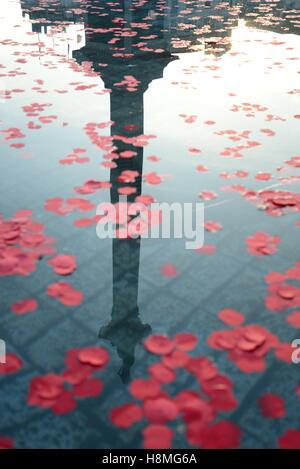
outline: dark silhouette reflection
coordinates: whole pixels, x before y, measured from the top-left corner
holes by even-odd
[[[93,70],[100,74],[106,88],[111,90],[110,95],[110,118],[114,124],[111,129],[112,136],[117,135],[130,138],[141,136],[144,132],[144,94],[152,80],[162,77],[163,71],[167,64],[175,58],[165,48],[158,54],[152,51],[135,52],[131,42],[126,36],[117,41],[117,45],[109,43],[114,37],[114,31],[102,32],[113,27],[118,23],[126,23],[126,18],[130,17],[130,22],[139,22],[153,13],[153,2],[148,2],[147,8],[132,9],[132,1],[126,1],[115,11],[109,9],[108,16],[103,17],[87,12],[87,20],[89,27],[95,30],[101,27],[102,33],[87,33],[86,46],[72,55],[79,62],[88,61],[93,63]],[[113,274],[113,305],[110,323],[100,328],[99,338],[108,340],[115,348],[123,363],[118,373],[124,382],[128,382],[130,378],[130,369],[134,363],[136,345],[152,331],[149,324],[143,324],[139,315],[138,300],[140,254],[141,239],[139,237],[134,239],[116,239],[112,240]],[[120,200],[118,189],[125,185],[132,188],[136,191],[127,197],[127,202],[132,203],[142,192],[143,148],[115,138],[114,143],[114,152],[120,157],[115,160],[117,166],[111,170],[110,178],[111,186],[111,202],[116,205]],[[160,22],[156,21],[147,31],[147,35],[156,35],[158,40],[164,41],[162,31],[164,16]],[[128,75],[134,77],[137,82],[137,90],[129,91],[123,86],[115,86]],[[136,175],[134,182],[123,182],[121,174],[125,171],[133,171]],[[135,156],[128,158],[122,158],[122,153],[127,151],[135,152]],[[106,63],[106,68],[98,64]]]
[[[143,324],[139,316],[138,298],[140,252],[140,238],[132,239],[113,239],[112,243],[113,273],[113,304],[110,322],[100,329],[99,337],[108,340],[115,347],[122,362],[119,374],[123,382],[128,382],[130,378],[130,369],[134,362],[135,348],[138,342],[151,332],[151,326]],[[113,88],[110,95],[111,119],[115,123],[112,129],[112,133],[130,137],[143,133],[143,91],[133,92],[131,97],[127,91],[119,91]],[[111,203],[115,204],[119,202],[120,196],[118,189],[124,185],[120,180],[123,171],[128,170],[136,172],[137,176],[134,183],[125,184],[136,190],[134,194],[128,196],[127,202],[133,202],[136,196],[141,194],[142,184],[143,148],[134,147],[116,140],[115,145],[115,153],[119,154],[125,151],[133,151],[138,154],[130,158],[118,159],[116,168],[111,169],[110,179],[111,185]],[[107,71],[106,87],[110,87],[110,80],[121,80],[123,75],[126,71],[123,66],[117,66],[117,70],[110,66]],[[133,130],[124,130],[124,116],[128,116],[126,120]]]

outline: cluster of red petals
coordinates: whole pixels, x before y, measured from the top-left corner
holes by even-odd
[[[265,278],[265,280],[268,285],[268,294],[265,300],[266,307],[271,310],[280,312],[292,307],[300,307],[300,288],[296,286],[295,281],[300,281],[300,262],[296,262],[293,267],[282,273],[274,272],[269,273]],[[286,283],[288,282],[294,282],[294,283]]]
[[[207,341],[210,346],[215,349],[225,351],[228,353],[228,358],[236,364],[240,370],[247,373],[263,371],[266,367],[265,358],[269,351],[276,348],[280,345],[279,339],[265,328],[259,325],[248,325],[241,327],[237,327],[233,329],[229,329],[218,331],[214,331],[209,337]]]
[[[38,117],[42,111],[43,113],[47,107],[51,107],[53,105],[49,103],[37,103],[35,102],[28,105],[23,106],[22,109],[24,113],[25,113],[27,117]]]
[[[5,363],[2,363],[2,360],[0,360],[0,376],[2,375],[6,375],[14,373],[18,371],[22,368],[23,364],[23,363],[22,359],[15,354],[13,353],[6,353],[5,359]]]
[[[259,208],[265,210],[267,214],[274,216],[279,216],[283,215],[286,210],[296,211],[299,212],[300,210],[300,195],[292,192],[286,191],[265,190],[252,194],[252,199],[256,202]]]
[[[159,362],[151,364],[148,369],[150,378],[133,380],[129,388],[131,395],[142,403],[130,402],[112,409],[110,416],[112,423],[121,428],[128,428],[143,419],[147,421],[147,425],[143,431],[143,447],[160,449],[172,447],[173,432],[168,426],[168,422],[181,419],[184,423],[187,440],[191,445],[204,448],[235,448],[239,446],[240,440],[240,429],[232,423],[227,421],[214,422],[215,417],[221,412],[233,410],[237,405],[233,392],[233,384],[230,379],[220,373],[214,363],[208,358],[203,356],[191,357],[188,353],[196,347],[198,340],[193,334],[181,333],[172,338],[161,335],[154,335],[147,338],[144,344],[147,351],[162,358]],[[190,390],[184,390],[172,396],[161,387],[165,384],[169,384],[176,381],[178,369],[183,369],[192,375],[199,387],[200,391]]]
[[[114,86],[123,86],[125,87],[127,91],[132,92],[136,91],[138,86],[141,83],[133,76],[129,75],[125,75],[122,81],[119,82],[114,84]],[[125,34],[128,36],[129,34],[130,33]],[[134,35],[137,34],[136,32]],[[124,34],[123,34],[124,36],[126,35]]]
[[[247,249],[250,254],[258,255],[258,256],[274,254],[277,250],[277,247],[280,242],[280,236],[273,236],[268,234],[264,232],[258,232],[253,235],[246,238]]]
[[[102,381],[98,378],[92,376],[93,372],[101,370],[105,367],[110,358],[108,353],[103,347],[88,347],[84,348],[78,348],[68,351],[65,359],[66,367],[60,374],[50,373],[46,375],[33,378],[30,383],[28,397],[28,405],[37,406],[43,408],[49,408],[57,415],[65,414],[73,411],[77,405],[76,398],[80,399],[99,396],[103,389]]]
[[[84,129],[87,135],[90,139],[92,143],[102,150],[109,152],[113,150],[113,138],[112,136],[102,135],[99,134],[97,129],[103,129],[109,125],[113,124],[111,123],[97,123],[89,122],[91,123],[87,123]]]
[[[106,181],[90,180],[88,180],[81,186],[74,189],[77,193],[84,195],[92,194],[101,189],[109,188],[111,187],[111,183]]]
[[[83,292],[77,290],[69,283],[64,281],[60,281],[49,285],[47,289],[47,294],[51,297],[55,298],[62,304],[66,306],[77,306],[81,304],[84,298]]]
[[[11,219],[6,220],[0,215],[0,276],[15,275],[27,275],[33,272],[36,268],[37,261],[43,256],[52,254],[55,250],[52,245],[54,240],[43,233],[44,226],[32,220],[32,212],[28,210],[21,210],[14,215]]]
[[[95,205],[88,201],[84,199],[78,198],[69,198],[65,200],[61,198],[57,197],[57,198],[48,199],[45,203],[44,208],[48,211],[52,212],[58,215],[63,216],[76,211],[85,212],[89,211],[95,208]]]
[[[58,274],[59,275],[63,275],[63,276],[72,274],[76,269],[77,267],[76,260],[74,256],[61,254],[56,256],[48,261],[49,265],[53,267],[54,272]]]
[[[143,147],[149,144],[149,140],[157,137],[154,135],[146,135],[142,134],[135,136],[131,137],[120,135],[102,135],[98,132],[114,124],[112,121],[102,123],[97,123],[91,122],[87,123],[84,129],[92,144],[96,145],[100,149],[106,152],[107,155],[112,155],[114,159],[118,159],[119,155],[113,151],[115,150],[114,141],[118,140],[128,145],[131,145],[137,147]],[[127,151],[122,152],[120,156],[125,158],[134,156],[135,153],[129,150],[127,155]],[[126,129],[129,130],[134,130],[132,129]]]

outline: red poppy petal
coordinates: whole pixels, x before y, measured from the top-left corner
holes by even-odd
[[[185,351],[189,351],[193,350],[196,346],[198,342],[198,340],[196,336],[192,334],[186,333],[180,333],[175,336],[175,345],[177,350]]]
[[[171,448],[172,444],[173,433],[171,429],[164,425],[150,425],[146,427],[143,431],[143,447],[146,449],[167,449]]]
[[[73,389],[73,393],[75,397],[81,398],[92,397],[96,397],[101,394],[101,393],[103,389],[103,385],[102,381],[98,378],[92,378],[74,386]]]
[[[99,347],[86,347],[88,348],[81,349],[78,354],[78,359],[81,363],[86,364],[97,367],[101,367],[107,364],[110,358],[108,353],[105,348]]]
[[[241,432],[239,427],[232,423],[228,421],[221,421],[208,428],[206,428],[199,432],[199,446],[204,449],[234,449],[239,447],[240,445]]]
[[[244,318],[243,314],[242,314],[237,311],[233,309],[223,309],[218,313],[218,317],[224,322],[229,325],[234,326],[238,326],[242,324],[244,320]]]
[[[69,275],[73,273],[77,267],[75,258],[74,256],[66,255],[58,255],[48,261],[49,265],[53,267],[54,272],[60,275]]]
[[[179,414],[179,409],[177,404],[172,400],[166,397],[157,397],[159,398],[146,400],[143,407],[145,417],[151,422],[156,423],[163,423],[167,421],[176,419]]]
[[[284,417],[286,413],[285,409],[284,400],[279,396],[274,394],[268,393],[260,397],[258,404],[262,413],[263,416],[269,418],[279,418]]]
[[[186,366],[190,359],[189,355],[185,352],[179,350],[175,350],[169,354],[164,356],[162,361],[164,365],[171,369],[182,368]]]
[[[173,382],[176,378],[176,373],[172,370],[168,368],[161,363],[155,363],[149,367],[149,372],[153,378],[154,378],[161,383],[166,384]]]
[[[160,335],[152,335],[145,340],[144,345],[146,349],[146,350],[154,354],[163,355],[169,354],[173,349],[175,344],[174,345],[174,341],[170,339],[166,336]]]
[[[156,380],[152,379],[135,379],[130,385],[130,393],[137,399],[142,400],[151,398],[156,396],[160,394],[161,388],[160,390],[160,385]]]
[[[137,404],[131,403],[114,408],[111,412],[110,416],[112,423],[118,427],[123,428],[128,428],[142,419],[143,413],[141,408]]]
[[[81,366],[79,363],[79,367],[75,369],[66,369],[62,374],[64,381],[72,385],[77,385],[81,383],[87,379],[90,375],[92,373],[92,369],[88,366]]]
[[[277,346],[274,353],[278,359],[288,363],[292,363],[292,355],[295,349],[294,349],[290,343],[281,343],[281,344]]]
[[[11,353],[7,353],[5,357],[6,361],[5,363],[0,363],[0,375],[4,375],[14,373],[21,369],[23,365],[23,361],[15,354]]]
[[[164,264],[161,268],[161,274],[166,277],[176,277],[178,274],[176,266],[174,264],[168,263],[169,264]]]
[[[295,429],[288,429],[278,440],[278,444],[281,449],[300,449],[300,431]]]
[[[72,285],[67,282],[60,282],[54,283],[48,286],[47,290],[47,294],[52,297],[54,297],[61,303],[67,306],[77,306],[81,304],[83,300],[84,296],[82,292],[76,290]]]
[[[298,328],[300,328],[300,311],[294,311],[288,315],[286,319],[289,324],[293,327]]]
[[[65,391],[56,401],[52,408],[52,411],[57,415],[63,415],[71,412],[75,410],[77,406],[77,404],[73,397],[71,392],[69,391]]]
[[[12,311],[17,314],[24,314],[35,311],[37,309],[38,305],[37,301],[33,299],[29,298],[27,298],[14,303],[11,307]]]
[[[0,436],[0,450],[5,449],[13,449],[14,447],[14,440],[12,438],[8,437]]]

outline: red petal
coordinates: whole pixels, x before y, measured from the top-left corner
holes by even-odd
[[[67,306],[76,306],[81,304],[84,296],[82,292],[76,290],[72,285],[67,282],[60,282],[54,283],[48,286],[47,293],[49,296],[57,298],[61,303]]]
[[[14,447],[14,442],[12,438],[8,437],[6,437],[0,436],[0,450],[7,449],[13,449]]]
[[[224,449],[237,448],[240,446],[240,442],[241,432],[239,427],[232,423],[228,421],[221,421],[208,428],[204,429],[199,434],[199,445],[204,449]]]
[[[176,419],[179,414],[179,409],[177,404],[172,400],[166,397],[158,397],[158,398],[145,401],[143,408],[145,417],[150,421],[156,423],[163,423],[167,421]]]
[[[38,305],[37,301],[33,299],[29,298],[27,298],[14,303],[11,307],[12,311],[17,314],[24,314],[35,311],[37,309]]]
[[[64,380],[68,383],[72,385],[77,385],[81,383],[87,379],[90,375],[92,373],[92,369],[88,366],[81,366],[79,363],[79,367],[75,369],[66,369],[63,373],[62,375]]]
[[[53,406],[56,402],[59,397],[62,396],[65,390],[63,386],[63,378],[59,375],[51,373],[43,376],[38,376],[32,379],[29,386],[28,403],[30,405],[35,405],[44,408],[49,408]]]
[[[108,353],[105,348],[99,347],[89,347],[87,348],[81,349],[78,354],[78,359],[81,363],[86,364],[97,367],[101,367],[107,364],[110,358]]]
[[[197,337],[192,334],[186,333],[180,333],[175,336],[175,343],[176,349],[183,351],[189,351],[193,350],[196,346],[198,342],[198,341]]]
[[[271,418],[279,418],[284,417],[286,413],[285,409],[284,400],[279,396],[274,394],[268,393],[260,397],[258,402],[259,406],[264,417]]]
[[[298,328],[300,328],[300,311],[295,311],[288,315],[286,319],[289,324],[293,327]]]
[[[173,433],[171,429],[164,425],[150,425],[146,427],[143,431],[143,435],[144,439],[143,446],[146,449],[167,449],[171,448],[172,444]]]
[[[292,355],[295,349],[294,349],[290,343],[281,343],[281,344],[277,346],[275,350],[275,354],[278,359],[288,363],[292,363]]]
[[[102,381],[98,378],[93,378],[74,386],[73,391],[74,396],[81,398],[92,397],[96,397],[101,394],[101,393],[103,389],[103,385]]]
[[[281,449],[300,449],[300,431],[295,429],[288,429],[278,440],[278,444]]]
[[[233,326],[237,326],[242,324],[244,320],[244,318],[243,314],[242,314],[237,311],[233,309],[224,309],[219,312],[218,317],[224,322],[229,325]]]
[[[121,428],[128,428],[142,419],[143,414],[141,408],[136,404],[131,403],[127,404],[114,408],[111,412],[110,417],[113,424]]]
[[[161,268],[161,274],[164,276],[169,277],[173,277],[177,276],[177,269],[175,265],[170,263],[168,264],[164,264]]]
[[[66,255],[57,255],[57,256],[49,260],[48,262],[53,268],[54,272],[60,275],[68,275],[72,274],[75,270],[77,266],[76,264],[76,260],[74,256]]]
[[[163,364],[169,368],[173,369],[185,367],[188,362],[190,358],[188,354],[182,351],[178,350],[175,350],[169,354],[164,356],[163,359]]]
[[[5,359],[6,357],[6,363],[1,363],[0,361],[0,375],[4,375],[14,373],[21,369],[23,365],[23,361],[15,354],[11,353],[7,353]]]
[[[153,378],[157,379],[160,383],[167,384],[172,382],[176,379],[176,375],[174,371],[169,369],[161,363],[155,363],[149,367],[149,372]]]
[[[76,409],[77,404],[72,395],[70,391],[65,391],[56,401],[52,408],[52,411],[57,415],[63,415],[71,412]]]
[[[189,357],[189,360],[185,367],[187,371],[196,376],[201,382],[204,381],[211,380],[217,376],[218,372],[217,368],[213,362],[209,359],[205,357],[199,356],[201,357]]]
[[[174,341],[170,340],[168,337],[161,335],[154,335],[147,338],[144,343],[146,350],[152,353],[160,355],[164,355],[168,354],[173,350],[174,346]]]
[[[130,388],[130,392],[136,399],[143,400],[151,398],[156,396],[160,394],[161,388],[160,390],[160,385],[156,380],[152,379],[136,379],[131,383]]]

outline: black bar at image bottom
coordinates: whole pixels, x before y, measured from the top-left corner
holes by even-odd
[[[188,450],[170,450],[162,451],[133,449],[119,450],[110,450],[76,449],[72,450],[42,449],[28,449],[26,450],[5,450],[0,452],[0,463],[1,467],[5,468],[12,464],[17,463],[25,464],[28,462],[41,464],[46,462],[47,464],[56,463],[72,463],[81,464],[85,467],[113,467],[118,466],[136,468],[148,466],[162,465],[169,466],[187,465],[191,467],[221,467],[221,465],[229,465],[232,467],[253,467],[254,464],[259,464],[259,466],[268,468],[272,463],[281,464],[285,467],[300,467],[300,450]]]

